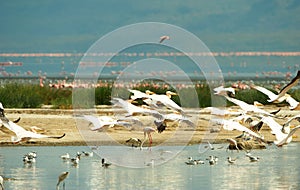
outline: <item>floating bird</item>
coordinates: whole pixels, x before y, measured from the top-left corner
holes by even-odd
[[[102,161],[102,167],[107,168],[112,164],[110,163],[106,163],[104,158],[103,157],[101,163]]]
[[[82,154],[87,157],[93,157],[93,152],[90,152],[82,151]]]
[[[24,141],[28,141],[35,138],[37,139],[42,138],[49,138],[60,139],[64,137],[66,135],[64,134],[60,136],[51,136],[40,134],[35,133],[31,131],[26,130],[20,126],[15,123],[11,122],[13,121],[9,121],[7,122],[2,122],[5,127],[10,130],[16,134],[16,137],[12,137],[12,142],[17,143]]]
[[[63,189],[65,189],[65,181],[64,180],[68,177],[69,173],[70,172],[64,172],[60,174],[58,178],[58,183],[57,181],[56,189],[58,190],[59,188],[60,183],[63,182]]]
[[[237,158],[233,159],[231,157],[227,157],[227,160],[229,164],[234,164],[236,162]]]
[[[65,161],[69,160],[70,159],[70,155],[67,153],[65,154],[60,156],[61,159]]]
[[[33,157],[28,155],[24,155],[23,158],[23,163],[26,164],[31,164],[36,162],[36,159]]]
[[[214,156],[208,156],[210,157],[205,160],[208,160],[210,165],[215,165],[217,163],[218,159],[218,157]]]
[[[94,127],[91,128],[92,131],[103,129],[103,127],[110,127],[108,128],[115,126],[115,125],[126,126],[126,127],[131,126],[131,124],[127,122],[119,121],[107,116],[102,116],[98,117],[90,115],[84,115],[83,118],[91,123]]]
[[[134,138],[130,138],[124,142],[129,143],[130,143],[132,147],[139,147],[141,145],[142,141],[140,139],[133,137]]]
[[[249,153],[244,154],[248,157],[249,157],[250,161],[252,162],[256,162],[261,158],[253,156]]]
[[[166,35],[162,36],[161,35],[159,43],[161,43],[165,40],[170,40],[170,37]]]
[[[188,161],[184,162],[188,165],[191,165],[204,164],[204,161],[200,159],[196,160],[194,160],[191,156],[190,158],[189,156]]]
[[[144,139],[141,144],[140,148],[141,150],[143,145],[147,139],[146,137],[148,136],[149,143],[149,147],[151,147],[152,141],[152,137],[151,133],[155,132],[155,129],[151,127],[146,127],[143,129],[144,133]]]

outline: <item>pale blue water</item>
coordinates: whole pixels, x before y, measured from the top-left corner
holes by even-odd
[[[13,180],[6,180],[4,183],[6,190],[15,189],[55,189],[59,173],[66,171],[71,172],[65,181],[66,189],[300,189],[300,143],[292,143],[287,146],[280,148],[272,146],[265,150],[252,150],[252,154],[261,158],[259,162],[250,162],[243,152],[226,152],[225,148],[221,149],[217,148],[227,145],[223,144],[214,145],[216,149],[207,151],[201,154],[199,152],[198,145],[188,146],[180,153],[168,161],[153,167],[147,166],[140,168],[133,168],[121,166],[114,164],[110,167],[106,169],[101,167],[100,157],[94,154],[94,157],[82,157],[77,168],[68,163],[62,161],[59,156],[67,152],[71,155],[75,155],[77,151],[91,151],[88,147],[83,146],[33,147],[0,147],[0,174],[7,178],[13,178]],[[210,166],[207,161],[202,165],[189,166],[184,163],[189,156],[205,160],[209,155],[214,155],[219,157],[219,161],[216,165]],[[32,150],[37,151],[38,156],[35,164],[31,166],[24,165],[22,161],[22,156]],[[162,149],[172,151],[179,147],[160,147],[159,150],[153,147],[151,151],[147,150],[142,150],[150,157],[146,160],[157,159],[157,152]],[[121,146],[119,147],[104,147],[120,150],[127,154],[134,153],[140,150],[129,147]],[[235,164],[229,165],[226,160],[227,156],[238,157]],[[98,149],[100,153],[103,146]]]

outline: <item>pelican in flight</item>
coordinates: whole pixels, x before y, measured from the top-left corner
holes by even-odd
[[[276,140],[274,142],[275,145],[278,146],[282,146],[287,144],[291,142],[292,140],[293,135],[300,127],[300,125],[295,127],[291,130],[290,131],[289,123],[294,119],[299,118],[299,116],[292,118],[282,126],[276,122],[273,118],[269,117],[263,117],[261,120],[269,126],[271,130],[271,133],[275,135]]]
[[[297,101],[287,93],[284,94],[279,96],[279,94],[277,95],[271,91],[265,88],[260,86],[252,85],[251,88],[255,89],[268,96],[269,99],[266,101],[270,102],[279,103],[284,101],[284,100],[289,103],[290,107],[288,108],[292,110],[299,109],[300,109],[299,105],[300,106],[298,101]]]
[[[35,133],[31,131],[26,130],[20,126],[15,123],[11,121],[7,121],[9,122],[2,122],[3,126],[15,133],[16,134],[15,138],[14,136],[11,138],[13,143],[18,143],[22,141],[28,141],[31,139],[48,138],[60,139],[64,137],[66,135],[64,134],[60,136],[51,136],[40,134]]]
[[[102,116],[98,117],[90,115],[84,115],[83,118],[88,121],[94,126],[91,129],[92,131],[99,130],[105,127],[109,127],[109,128],[114,126],[117,125],[128,127],[132,125],[131,124],[127,122],[119,121],[107,116]]]
[[[227,95],[231,96],[235,96],[235,89],[231,87],[224,88],[224,86],[220,86],[213,89],[214,90],[214,94],[217,95],[224,95],[224,93]]]
[[[165,40],[170,40],[170,36],[164,35],[160,37],[160,39],[159,43],[161,43]]]
[[[151,133],[155,132],[155,129],[151,127],[146,127],[143,129],[144,135],[144,139],[141,144],[140,147],[141,151],[142,149],[142,147],[146,140],[147,140],[147,135],[148,137],[149,143],[149,147],[151,147],[152,143],[152,137]]]
[[[158,132],[160,133],[164,131],[167,126],[167,122],[171,122],[176,121],[180,123],[182,122],[187,124],[187,125],[192,127],[196,127],[196,125],[188,118],[187,117],[180,114],[171,113],[171,114],[162,115],[162,119],[158,119],[154,120],[154,122],[157,127]]]
[[[63,182],[63,189],[65,189],[65,184],[64,180],[66,179],[69,174],[69,172],[64,172],[60,174],[58,178],[58,183],[57,181],[56,189],[58,190],[59,188],[60,183]]]
[[[126,110],[128,114],[127,116],[131,116],[139,114],[142,114],[151,115],[156,118],[161,118],[162,116],[159,112],[155,110],[147,109],[136,106],[132,104],[131,103],[119,98],[114,98],[110,101],[115,105],[113,106],[119,106]]]

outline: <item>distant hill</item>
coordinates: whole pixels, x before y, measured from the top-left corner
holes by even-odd
[[[122,26],[139,22],[152,21],[170,23],[181,27],[195,34],[213,51],[300,51],[300,29],[300,1],[294,0],[287,1],[279,0],[270,1],[266,0],[254,0],[250,1],[242,0],[213,1],[201,0],[148,1],[126,0],[122,1],[114,0],[106,1],[92,0],[82,1],[76,0],[54,1],[50,0],[36,1],[31,0],[23,1],[0,1],[0,52],[84,52],[98,39],[105,34]]]

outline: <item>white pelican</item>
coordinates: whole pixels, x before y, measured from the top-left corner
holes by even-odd
[[[217,95],[224,95],[224,92],[226,96],[228,92],[229,94],[229,96],[234,96],[235,94],[235,89],[231,87],[224,88],[224,86],[220,86],[213,89],[214,90],[214,94]]]
[[[69,172],[64,172],[60,174],[58,178],[58,183],[57,181],[56,189],[58,190],[59,188],[60,183],[63,182],[63,189],[65,189],[65,184],[64,180],[66,179],[69,174]]]
[[[16,134],[16,137],[12,137],[12,142],[17,143],[23,141],[27,141],[31,139],[38,138],[36,139],[43,138],[50,138],[59,139],[64,137],[66,135],[64,134],[60,136],[51,136],[40,134],[35,133],[31,131],[26,130],[20,126],[15,123],[11,121],[7,121],[9,122],[2,122],[5,127],[10,130]]]
[[[161,43],[165,40],[170,40],[170,36],[166,35],[164,35],[160,37],[160,39],[159,43]]]
[[[275,145],[278,146],[282,146],[291,142],[293,134],[300,128],[300,125],[296,127],[291,130],[290,129],[288,123],[292,120],[290,120],[283,126],[282,126],[276,122],[273,118],[269,117],[263,117],[261,120],[269,126],[271,130],[271,133],[275,135],[276,140],[274,142]]]
[[[114,98],[110,101],[116,106],[119,106],[126,110],[128,114],[127,116],[132,116],[138,114],[142,114],[151,115],[156,118],[161,118],[162,116],[159,112],[155,110],[145,109],[134,105],[122,99],[118,98]]]
[[[293,110],[300,106],[298,101],[297,101],[288,94],[286,92],[285,94],[278,97],[279,95],[274,94],[273,92],[263,87],[259,86],[252,85],[251,88],[253,88],[261,92],[269,97],[270,98],[266,101],[270,102],[279,103],[284,101],[284,100],[289,103],[290,106],[289,109]]]
[[[102,129],[104,127],[112,127],[116,125],[124,126],[127,127],[132,125],[130,123],[116,120],[108,116],[101,116],[97,117],[92,115],[84,115],[83,118],[88,121],[94,126],[90,129],[93,131]]]
[[[239,106],[243,111],[247,113],[248,112],[252,112],[266,115],[270,116],[274,116],[274,114],[268,112],[257,107],[258,106],[251,105],[243,101],[233,98],[226,96],[225,96],[227,100]]]
[[[237,130],[242,132],[246,132],[247,133],[253,137],[258,138],[256,139],[263,141],[264,143],[264,139],[258,134],[254,132],[248,128],[242,125],[238,122],[235,121],[231,119],[230,120],[220,119],[212,119],[211,121],[217,124],[222,125],[222,127],[226,130]]]
[[[151,99],[156,105],[161,104],[162,104],[168,108],[172,110],[174,110],[180,113],[182,113],[184,112],[182,108],[174,102],[171,98],[172,95],[178,95],[175,93],[170,91],[166,91],[166,94],[156,94],[148,90],[147,89],[146,94],[150,94],[147,97]]]
[[[143,129],[144,133],[144,139],[141,144],[140,147],[141,151],[142,149],[142,147],[145,142],[147,139],[146,137],[148,136],[149,143],[149,147],[151,147],[152,141],[152,137],[151,133],[156,131],[155,130],[155,129],[151,127],[146,127]]]
[[[171,114],[162,115],[162,119],[158,119],[154,120],[154,122],[157,127],[158,132],[160,133],[164,131],[167,126],[167,122],[172,122],[176,121],[180,123],[182,122],[187,124],[187,125],[192,127],[196,127],[196,125],[188,118],[187,117],[180,114],[171,113]]]

